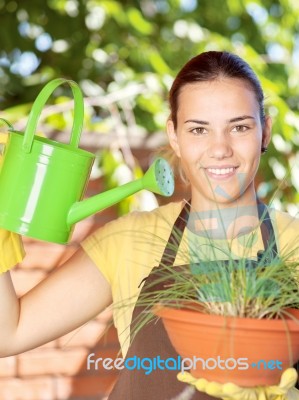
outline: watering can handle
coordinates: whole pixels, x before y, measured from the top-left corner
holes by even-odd
[[[84,103],[82,93],[77,83],[71,80],[63,79],[64,78],[59,78],[51,81],[43,88],[37,97],[34,102],[30,113],[25,131],[24,136],[22,147],[24,152],[29,153],[31,150],[38,121],[40,115],[45,104],[52,93],[57,87],[65,83],[67,83],[71,87],[74,99],[74,119],[71,133],[70,146],[76,148],[78,147],[80,139],[80,135],[82,130],[84,113]]]

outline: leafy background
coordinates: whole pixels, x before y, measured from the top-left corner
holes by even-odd
[[[298,212],[299,166],[299,113],[298,109],[299,91],[298,87],[299,69],[299,6],[297,0],[143,0],[139,1],[131,0],[118,1],[110,0],[32,0],[28,1],[0,0],[0,99],[1,117],[7,118],[18,130],[23,130],[33,101],[46,82],[57,77],[66,77],[78,82],[84,94],[86,107],[83,145],[97,147],[97,168],[93,173],[95,177],[104,173],[107,187],[141,175],[140,167],[131,152],[131,147],[144,145],[153,148],[165,142],[164,127],[168,113],[167,92],[175,75],[184,63],[194,55],[207,50],[227,50],[235,52],[248,61],[260,77],[267,99],[267,108],[274,120],[273,139],[267,155],[263,157],[258,180],[259,195],[269,201],[274,196],[274,207],[285,209],[294,215]],[[72,106],[68,89],[61,87],[51,99],[52,105],[42,118],[40,128],[47,136],[66,141],[70,124]],[[130,201],[120,212],[126,212],[131,206]]]

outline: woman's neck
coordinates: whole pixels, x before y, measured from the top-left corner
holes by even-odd
[[[191,207],[188,225],[192,227],[192,231],[201,235],[206,234],[213,239],[231,239],[250,232],[254,230],[258,227],[260,222],[259,220],[256,196],[252,196],[244,201],[244,198],[240,198],[230,203],[225,203],[207,202],[203,201],[199,202],[198,199],[192,197],[191,203]]]

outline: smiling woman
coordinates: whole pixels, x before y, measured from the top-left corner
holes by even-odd
[[[264,115],[263,96],[260,85],[249,67],[236,56],[214,52],[210,52],[193,59],[182,69],[173,85],[170,94],[170,103],[172,107],[172,114],[167,124],[167,128],[170,144],[181,163],[182,168],[190,183],[192,198],[192,211],[204,211],[215,209],[215,204],[222,204],[223,207],[251,205],[256,204],[256,196],[254,184],[254,180],[259,164],[262,149],[266,148],[270,140],[271,128],[271,118]],[[206,72],[205,76],[202,65]]]
[[[170,91],[171,114],[167,124],[167,131],[172,151],[178,159],[191,188],[192,200],[166,204],[150,212],[135,212],[110,223],[90,235],[81,245],[81,249],[63,265],[30,292],[17,299],[8,272],[0,275],[0,355],[5,356],[22,352],[57,338],[84,324],[112,303],[114,320],[126,362],[131,359],[177,360],[178,355],[172,345],[161,321],[152,321],[136,331],[136,321],[148,315],[138,301],[145,296],[154,305],[156,298],[152,284],[158,275],[164,293],[169,286],[165,276],[165,270],[178,271],[177,276],[183,278],[195,266],[203,278],[209,278],[206,262],[212,263],[222,272],[229,259],[248,266],[257,265],[260,260],[268,263],[265,252],[271,261],[290,253],[292,260],[298,262],[299,220],[260,204],[256,195],[254,181],[261,155],[269,145],[271,130],[271,119],[264,114],[263,92],[256,76],[248,64],[237,56],[226,52],[207,52],[196,56],[186,64],[177,76]],[[177,370],[156,370],[145,376],[144,371],[123,369],[109,399],[150,400],[182,399],[191,400],[202,400],[219,398],[242,400],[238,391],[229,395],[209,395],[205,386],[202,393],[177,380]],[[253,390],[248,398],[265,399],[265,392]],[[284,398],[272,395],[271,400]],[[7,254],[10,245],[7,241]]]
[[[235,200],[241,205],[255,202],[254,178],[259,164],[261,148],[269,145],[271,122],[267,116],[263,125],[260,119],[259,107],[253,91],[239,79],[222,77],[210,82],[199,82],[187,85],[182,88],[179,95],[180,103],[177,116],[177,126],[175,130],[173,121],[168,121],[168,132],[171,145],[182,163],[183,168],[191,183],[192,200],[194,209],[209,209],[214,206],[215,202],[228,203]],[[216,189],[220,184],[222,191]],[[223,190],[227,196],[221,195]]]

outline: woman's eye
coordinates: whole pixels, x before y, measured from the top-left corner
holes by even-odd
[[[192,129],[191,128],[191,132],[195,134],[196,135],[201,135],[207,133],[206,129],[202,127],[197,127]]]
[[[239,126],[235,126],[232,130],[234,132],[244,132],[248,130],[249,128],[248,126],[242,125],[237,125]]]

